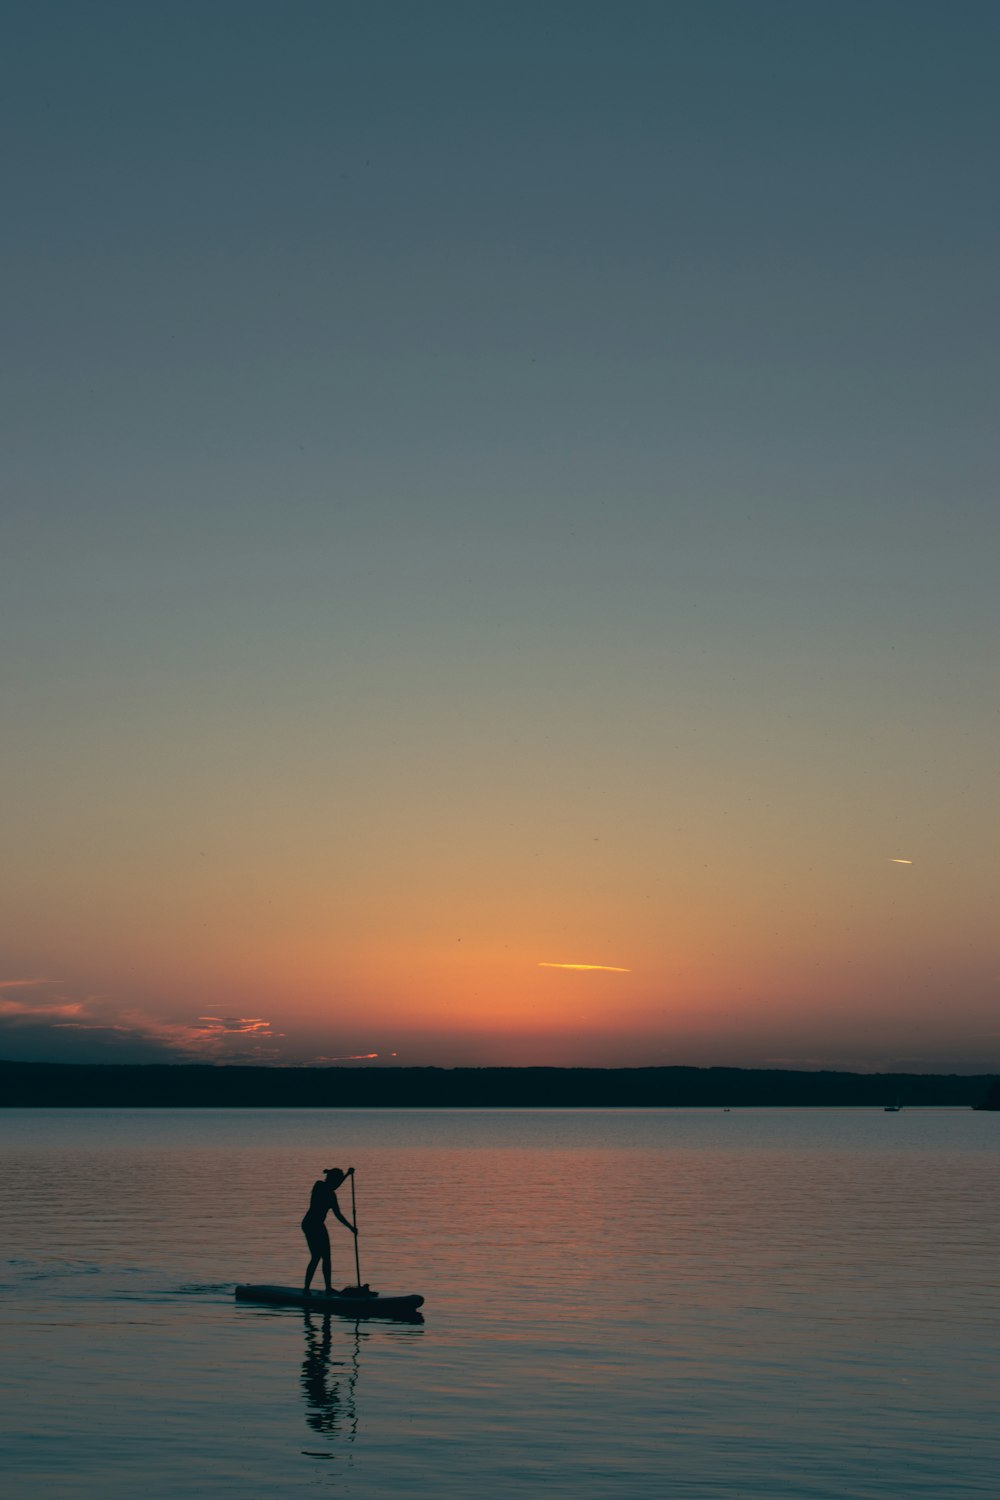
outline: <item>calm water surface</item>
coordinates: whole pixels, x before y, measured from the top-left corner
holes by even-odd
[[[582,1500],[917,1497],[995,1496],[1000,1470],[998,1116],[964,1111],[641,1111],[628,1112],[0,1111],[3,1343],[0,1352],[0,1469],[4,1496],[167,1500],[183,1496],[295,1497],[578,1497]],[[320,1168],[356,1165],[362,1277],[381,1289],[425,1294],[422,1324],[367,1323],[233,1303],[236,1280],[298,1282],[306,1256],[298,1224]],[[350,1234],[332,1223],[335,1284],[355,1279]]]

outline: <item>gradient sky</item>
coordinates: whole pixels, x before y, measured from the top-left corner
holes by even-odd
[[[704,1063],[984,1071],[1000,1068],[1000,955],[997,951],[998,543],[997,471],[1000,8],[961,0],[518,2],[8,0],[0,108],[5,124],[2,551],[3,667],[0,1057],[77,1060],[184,1058],[303,1061],[368,1055],[401,1063]]]

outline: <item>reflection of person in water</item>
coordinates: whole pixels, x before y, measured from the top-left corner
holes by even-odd
[[[307,1406],[306,1422],[315,1432],[328,1434],[336,1432],[341,1416],[339,1383],[335,1380],[328,1384],[331,1346],[331,1328],[329,1314],[323,1318],[322,1332],[318,1335],[311,1314],[305,1313],[306,1346],[302,1369],[302,1384]]]
[[[329,1235],[324,1222],[328,1212],[332,1212],[335,1218],[356,1235],[357,1229],[341,1212],[337,1201],[336,1190],[346,1179],[347,1173],[338,1168],[324,1170],[324,1180],[315,1182],[312,1189],[309,1208],[301,1223],[301,1227],[306,1238],[311,1257],[306,1270],[303,1289],[308,1294],[316,1267],[322,1261],[325,1289],[328,1294],[333,1292],[331,1281],[331,1251]]]
[[[341,1439],[351,1444],[356,1436],[358,1423],[355,1394],[358,1379],[361,1335],[355,1323],[353,1340],[343,1340],[341,1347],[349,1360],[331,1360],[332,1338],[331,1314],[325,1312],[320,1323],[312,1311],[307,1309],[304,1313],[305,1348],[301,1372],[301,1384],[306,1406],[306,1422],[314,1432],[330,1439]],[[328,1449],[308,1456],[327,1458],[332,1456]],[[343,1326],[338,1324],[336,1331],[340,1334]],[[337,1374],[330,1373],[333,1367],[337,1367]]]

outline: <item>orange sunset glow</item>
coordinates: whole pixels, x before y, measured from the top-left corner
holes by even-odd
[[[221,780],[221,745],[196,785],[185,785],[189,828],[130,793],[127,773],[75,815],[79,832],[55,866],[46,865],[51,839],[25,840],[20,869],[3,873],[17,920],[0,1018],[14,1042],[44,1033],[50,1049],[268,1062],[327,1059],[408,1063],[659,1059],[686,1062],[838,1058],[849,1064],[891,1053],[902,1027],[909,1047],[944,1048],[953,1017],[939,1005],[942,965],[977,1007],[992,1003],[994,980],[976,972],[976,933],[987,919],[983,857],[950,855],[952,834],[927,816],[925,873],[902,888],[856,856],[871,836],[848,823],[824,829],[825,808],[788,779],[765,817],[729,798],[713,803],[711,771],[692,765],[673,782],[618,784],[601,794],[600,825],[621,830],[614,840],[573,828],[574,785],[546,798],[528,796],[515,768],[497,764],[488,802],[463,783],[462,757],[425,778],[418,801],[361,770],[328,786],[320,767],[300,766],[293,793],[243,782],[240,797]],[[554,943],[587,959],[538,959]],[[951,937],[935,939],[947,908]],[[296,807],[314,809],[313,821],[291,817]],[[855,817],[870,815],[862,792]],[[45,905],[30,897],[45,882]]]
[[[468,78],[430,47],[431,88],[404,67],[376,109],[340,51],[340,21],[315,55],[347,69],[337,91],[318,84],[316,120],[291,84],[266,124],[226,70],[198,102],[165,83],[158,118],[122,71],[120,110],[71,102],[98,73],[68,68],[62,154],[47,90],[27,90],[9,275],[19,292],[4,342],[12,371],[0,593],[8,618],[0,776],[5,820],[0,882],[0,1058],[351,1064],[605,1060],[982,1070],[997,1053],[994,644],[1000,631],[996,441],[980,309],[996,291],[988,194],[964,206],[950,196],[990,169],[979,127],[928,198],[927,153],[880,114],[777,128],[720,95],[721,132],[701,112],[719,77],[714,63],[649,87],[654,129],[630,105],[647,49],[616,79],[622,106],[591,116],[603,44],[572,85],[552,42],[553,107],[545,86],[524,120],[494,85],[536,53],[472,52]],[[463,79],[452,117],[420,112]],[[731,64],[750,88],[756,29]],[[695,137],[670,110],[688,88]]]

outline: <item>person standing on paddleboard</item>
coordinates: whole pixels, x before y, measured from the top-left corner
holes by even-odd
[[[329,1236],[325,1223],[327,1213],[332,1212],[335,1218],[356,1235],[358,1229],[341,1213],[335,1192],[354,1169],[350,1167],[346,1173],[338,1168],[324,1169],[324,1180],[315,1182],[312,1189],[309,1208],[301,1223],[302,1230],[306,1238],[311,1257],[305,1274],[304,1291],[308,1294],[316,1267],[322,1261],[326,1293],[331,1294],[334,1290],[331,1283],[331,1249]]]

